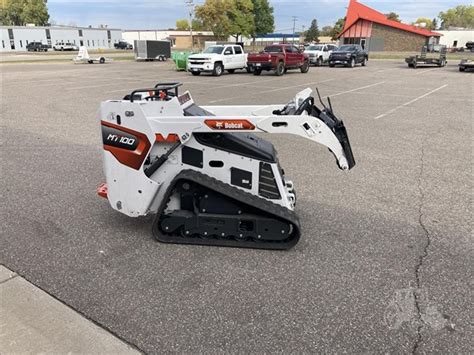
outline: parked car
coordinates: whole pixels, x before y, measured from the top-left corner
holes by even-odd
[[[44,44],[41,42],[30,42],[26,47],[27,51],[42,51],[47,52],[50,47],[46,44]]]
[[[247,60],[247,65],[251,71],[253,71],[254,75],[260,75],[263,70],[268,71],[274,70],[277,76],[283,75],[288,69],[299,69],[303,73],[307,73],[310,65],[309,60],[309,56],[292,44],[274,44],[264,48],[263,52],[257,53],[249,53]]]
[[[470,70],[474,70],[474,61],[473,61],[469,59],[463,59],[458,66],[459,66],[459,71],[462,72],[468,71]]]
[[[360,64],[363,66],[367,65],[368,58],[368,54],[360,45],[354,44],[348,45],[343,45],[336,50],[332,52],[329,58],[329,66],[333,67],[337,65],[342,65],[347,66],[353,68],[356,64]]]
[[[56,51],[78,51],[79,49],[80,48],[76,45],[72,43],[68,42],[58,42],[57,44],[53,45],[53,49]]]
[[[235,72],[235,70],[246,69],[247,55],[245,54],[241,45],[231,44],[226,45],[214,45],[209,47],[201,53],[192,55],[188,57],[188,63],[187,65],[188,71],[195,75],[200,75],[201,72],[209,72],[216,76],[221,76],[225,69],[231,74]]]
[[[314,44],[306,47],[304,52],[308,54],[309,58],[310,64],[315,64],[316,66],[320,66],[329,61],[329,57],[332,52],[337,49],[337,46],[330,44]]]
[[[115,49],[129,50],[133,49],[133,46],[129,43],[125,41],[120,41],[114,44],[114,46]]]

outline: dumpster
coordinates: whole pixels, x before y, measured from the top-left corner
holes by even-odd
[[[186,71],[187,69],[187,61],[189,56],[194,53],[189,51],[186,51],[182,52],[174,52],[172,57],[176,65],[176,69],[179,71]]]

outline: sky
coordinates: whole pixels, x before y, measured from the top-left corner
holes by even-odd
[[[48,0],[48,7],[51,20],[58,24],[96,27],[101,24],[105,24],[112,28],[127,29],[165,29],[174,27],[176,19],[188,18],[188,11],[184,0]],[[296,25],[296,31],[301,31],[303,27],[308,28],[313,18],[317,19],[320,28],[326,25],[331,25],[339,18],[344,17],[349,0],[269,0],[274,9],[275,23],[275,32],[291,33],[293,26],[293,16],[297,16]],[[469,5],[471,0],[362,0],[360,2],[381,12],[385,13],[393,11],[399,14],[403,22],[409,23],[414,21],[419,17],[435,18],[440,12],[459,5]],[[205,0],[194,0],[194,3],[199,4]]]

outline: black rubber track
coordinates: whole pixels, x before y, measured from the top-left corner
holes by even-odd
[[[154,220],[153,225],[153,235],[159,241],[164,243],[187,244],[246,248],[280,250],[287,250],[296,245],[300,237],[300,223],[298,218],[294,212],[279,205],[277,205],[265,199],[258,197],[199,172],[191,170],[184,170],[175,177],[167,190],[162,203]],[[165,233],[160,229],[160,219],[176,186],[181,180],[190,181],[217,192],[235,200],[258,209],[262,211],[262,215],[267,216],[272,215],[277,219],[284,220],[292,225],[292,229],[290,237],[282,241],[241,241],[233,239],[220,239],[209,237],[184,237],[180,235],[173,235]]]

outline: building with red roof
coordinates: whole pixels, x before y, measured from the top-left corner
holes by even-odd
[[[425,45],[438,43],[441,34],[418,26],[410,25],[390,20],[383,14],[355,0],[350,0],[346,16],[344,28],[339,37],[341,43],[348,44],[360,44],[366,49],[370,51],[418,51]]]

